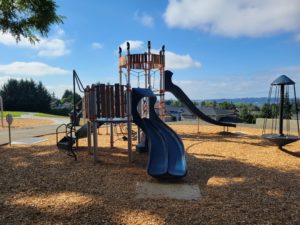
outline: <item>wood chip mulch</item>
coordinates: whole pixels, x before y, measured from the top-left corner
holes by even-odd
[[[40,119],[22,118],[14,118],[13,121],[12,125],[11,123],[11,128],[23,128],[34,127],[39,126],[50,125],[54,123],[52,120],[46,119]],[[7,129],[8,127],[8,125],[5,119],[4,120],[4,126],[2,127],[0,123],[0,130],[3,129]]]
[[[187,154],[189,173],[181,182],[188,184],[198,184],[201,192],[202,198],[196,201],[165,199],[136,199],[136,182],[158,182],[146,174],[147,155],[133,152],[134,162],[128,164],[127,153],[127,142],[122,140],[122,135],[116,136],[115,149],[109,149],[109,136],[104,128],[100,128],[99,141],[101,148],[99,155],[100,163],[94,164],[87,150],[87,141],[83,138],[79,143],[78,158],[77,162],[56,149],[55,135],[46,136],[50,141],[32,145],[27,145],[10,147],[6,146],[0,148],[0,224],[134,224],[239,224],[300,224],[300,142],[288,145],[284,152],[260,139],[260,130],[240,127],[234,129],[230,128],[229,132],[234,132],[240,135],[221,135],[222,128],[214,126],[201,126],[199,135],[195,125],[172,125],[182,138]]]

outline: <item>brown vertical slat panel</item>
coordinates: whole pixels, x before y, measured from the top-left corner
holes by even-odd
[[[125,107],[124,96],[124,85],[121,85],[120,88],[121,89],[120,92],[120,113],[122,118],[125,117],[125,113],[124,111]]]
[[[116,117],[120,117],[120,86],[119,84],[115,84],[115,115]]]
[[[100,102],[101,108],[101,115],[99,116],[103,117],[107,117],[106,106],[106,98],[105,94],[106,96],[105,89],[105,84],[100,84],[100,98],[101,104]]]
[[[89,103],[88,102],[89,106],[89,110],[88,115],[89,113],[88,117],[91,121],[92,117],[92,86],[89,90],[89,97],[88,101]]]
[[[96,109],[96,113],[97,117],[100,117],[100,107],[101,109],[100,105],[100,101],[101,103],[100,98],[100,85],[96,85],[96,102],[97,106]]]
[[[115,117],[115,113],[114,106],[115,105],[114,102],[115,102],[114,99],[114,85],[110,85],[109,87],[110,97],[110,107],[111,117],[113,118]]]
[[[106,100],[106,111],[108,119],[110,116],[111,118],[110,105],[110,98],[109,85],[107,85],[105,86]]]

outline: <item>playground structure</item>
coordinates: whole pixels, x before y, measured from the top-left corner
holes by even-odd
[[[295,82],[285,75],[282,75],[272,82],[270,87],[267,105],[268,106],[268,110],[271,116],[271,119],[265,118],[264,120],[262,134],[262,138],[270,141],[276,145],[280,148],[288,144],[296,141],[300,139],[299,123],[298,116],[298,110],[296,92],[295,86]],[[291,135],[290,132],[291,107],[289,86],[292,86],[294,97],[292,101],[294,101],[296,118],[297,126],[297,135]],[[268,129],[270,129],[270,133],[266,133]]]
[[[183,144],[181,140],[175,132],[164,123],[165,115],[165,105],[164,100],[166,91],[173,93],[179,100],[186,105],[188,109],[200,118],[205,121],[212,124],[227,127],[235,127],[235,124],[219,122],[208,117],[197,108],[181,89],[172,83],[171,78],[173,73],[169,71],[165,71],[165,48],[163,45],[158,55],[151,52],[151,44],[149,41],[147,52],[140,54],[131,54],[130,49],[130,45],[127,41],[127,54],[123,56],[121,47],[119,47],[119,83],[113,85],[109,84],[93,84],[84,88],[75,70],[73,72],[73,87],[74,97],[73,110],[70,124],[63,124],[57,128],[57,133],[64,126],[65,136],[60,141],[57,134],[57,145],[59,149],[64,149],[72,156],[77,159],[75,151],[78,146],[78,139],[87,137],[88,141],[88,148],[93,157],[95,164],[98,160],[99,143],[97,129],[104,124],[110,125],[110,143],[113,148],[114,136],[113,124],[127,124],[128,161],[132,163],[132,121],[138,126],[137,136],[139,145],[143,145],[149,153],[148,165],[147,170],[149,175],[156,177],[184,177],[187,172],[187,168]],[[81,103],[75,103],[76,84],[84,95]],[[131,76],[137,77],[137,88],[131,88]],[[155,78],[157,73],[159,73],[159,89],[155,88]],[[77,128],[81,114],[85,124],[78,129]],[[140,88],[141,77],[144,77],[144,88]],[[77,111],[78,104],[82,104],[82,111]],[[145,140],[141,140],[141,130],[143,131]],[[154,107],[159,96],[158,107]]]
[[[87,121],[83,126],[76,130],[76,126],[78,119],[78,114],[76,108],[77,103],[74,101],[74,108],[72,114],[72,119],[70,124],[63,124],[57,128],[57,133],[63,126],[65,129],[65,137],[59,141],[57,137],[57,146],[61,149],[67,150],[70,155],[76,157],[76,155],[74,151],[78,145],[78,139],[88,137],[88,143],[89,151],[93,153],[94,161],[98,162],[97,155],[98,143],[97,128],[105,123],[110,124],[111,147],[113,147],[113,124],[123,123],[127,123],[128,159],[131,163],[132,159],[132,129],[131,125],[132,121],[131,110],[131,78],[132,72],[135,76],[139,80],[142,75],[145,76],[145,88],[149,88],[153,87],[151,80],[153,73],[157,73],[159,71],[161,79],[160,80],[161,87],[158,91],[160,96],[160,115],[162,119],[164,115],[164,96],[162,78],[164,70],[164,45],[159,54],[155,54],[151,53],[151,45],[148,41],[148,51],[143,54],[130,54],[130,44],[127,42],[127,55],[122,56],[122,49],[119,47],[119,83],[114,85],[104,84],[92,85],[84,88],[75,70],[73,72],[73,91],[75,96],[75,90],[76,82],[80,91],[84,93],[82,108],[83,119]],[[142,108],[140,104],[138,111],[144,115],[149,115],[148,110],[149,108],[146,100]],[[125,86],[123,83],[123,76],[126,80]],[[140,132],[138,132],[138,138],[140,142]],[[93,144],[91,137],[93,133]],[[73,146],[76,142],[76,147]]]

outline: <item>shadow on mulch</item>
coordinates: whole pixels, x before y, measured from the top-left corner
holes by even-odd
[[[258,136],[254,135],[245,135],[247,134],[239,135],[234,134],[230,135],[224,135],[213,133],[212,134],[206,133],[201,133],[199,134],[180,134],[180,137],[184,140],[190,140],[194,141],[197,140],[199,144],[199,142],[226,142],[230,143],[247,144],[257,146],[265,147],[269,146],[273,146],[273,144],[263,139],[261,139],[261,142],[254,142],[250,140],[261,138]],[[241,140],[245,139],[250,141]]]
[[[300,152],[298,151],[299,152],[290,151],[283,147],[279,148],[277,148],[283,152],[288,154],[292,156],[300,158]]]
[[[149,215],[155,215],[166,224],[238,224],[299,224],[299,200],[300,196],[299,181],[299,173],[286,172],[254,165],[234,159],[227,159],[211,153],[204,156],[212,158],[197,158],[191,154],[187,155],[189,171],[188,176],[182,180],[188,184],[199,184],[201,192],[203,197],[201,201],[187,201],[167,199],[145,199],[141,200],[135,198],[135,186],[137,182],[156,181],[146,174],[147,154],[133,153],[134,163],[128,163],[127,150],[116,148],[112,150],[108,148],[101,148],[99,155],[100,163],[94,164],[86,148],[79,148],[77,162],[55,150],[57,146],[38,146],[37,148],[29,147],[8,150],[0,149],[2,161],[0,165],[0,224],[124,224],[124,215],[131,216],[132,224],[138,217],[141,224],[145,218],[142,213]],[[15,203],[19,199],[30,196],[34,198],[43,195],[56,195],[62,193],[78,193],[84,196],[91,196],[92,200],[85,204],[75,207],[63,207],[59,205],[48,205],[42,202],[43,208],[38,204],[29,202],[25,204]],[[241,182],[230,182],[220,185],[212,185],[209,180],[219,177],[226,179],[243,178]],[[199,139],[207,141],[208,137],[201,135]],[[184,138],[193,138],[193,135],[183,135]],[[66,198],[66,203],[71,200]],[[209,135],[209,139],[215,138]],[[155,223],[162,223],[160,220]]]

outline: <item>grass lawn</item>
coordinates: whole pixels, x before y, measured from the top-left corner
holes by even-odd
[[[14,117],[20,117],[24,114],[26,113],[24,112],[10,111],[3,111],[3,115],[5,118],[7,114],[10,114]]]
[[[45,117],[68,117],[66,116],[56,115],[44,113],[35,113],[34,116]]]

